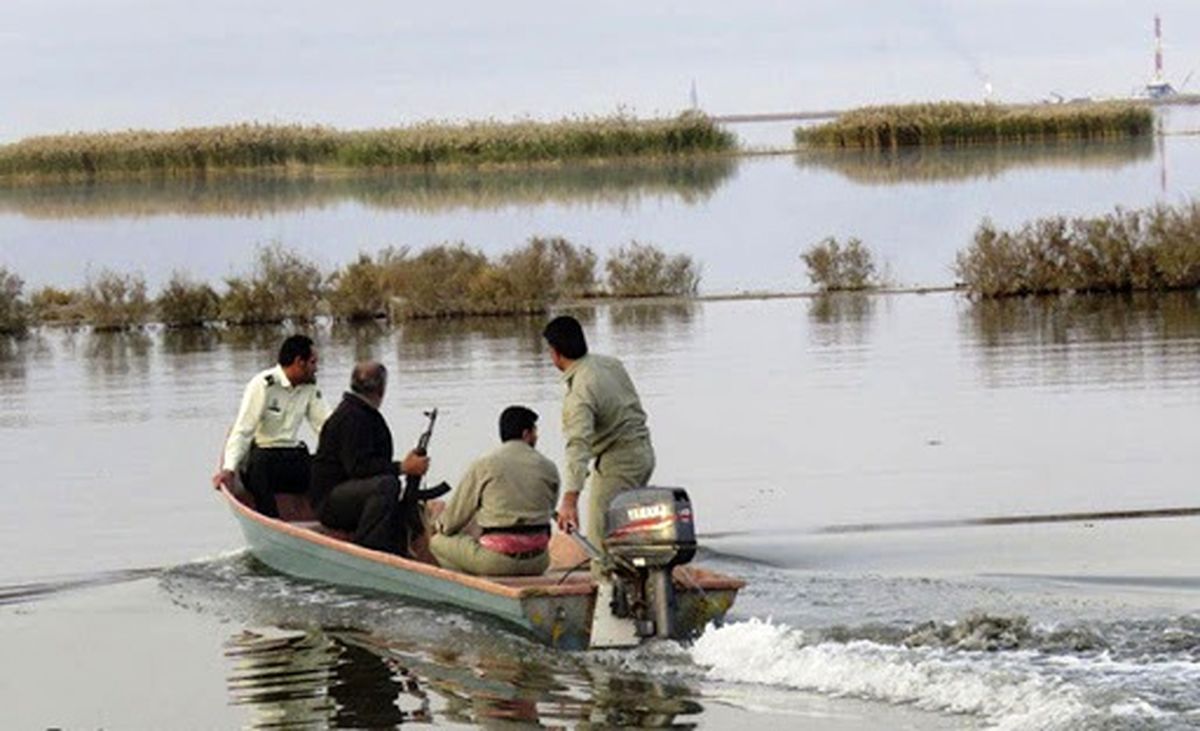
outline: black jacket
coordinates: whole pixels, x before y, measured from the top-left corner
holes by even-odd
[[[379,411],[354,394],[346,393],[341,402],[322,427],[318,447],[312,463],[312,481],[309,498],[318,511],[333,488],[342,482],[386,474],[398,475],[399,471],[393,457],[393,442],[390,430]]]

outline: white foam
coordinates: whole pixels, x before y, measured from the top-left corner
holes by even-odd
[[[805,644],[803,632],[768,621],[754,619],[709,630],[692,645],[693,661],[707,668],[708,678],[721,681],[775,685],[837,696],[856,697],[898,704],[911,704],[926,710],[979,716],[1003,729],[1066,728],[1078,725],[1093,710],[1081,701],[1079,691],[1060,679],[1038,675],[1028,669],[1001,662],[981,662],[978,654],[925,648],[912,649],[867,642]]]

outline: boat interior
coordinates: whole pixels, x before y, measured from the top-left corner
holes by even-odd
[[[595,585],[589,570],[587,556],[581,547],[566,535],[557,531],[551,536],[550,550],[551,564],[546,573],[536,576],[499,576],[479,577],[457,574],[464,583],[484,582],[514,590],[533,590],[542,593],[562,594],[591,593]],[[306,496],[302,495],[278,493],[276,500],[281,520],[295,527],[353,545],[350,534],[323,526],[318,520]],[[742,587],[740,581],[690,565],[675,567],[674,572],[675,583],[681,588],[698,587],[706,590]],[[396,560],[410,561],[432,567],[439,566],[428,549],[428,535],[417,541],[413,547],[414,556],[410,559],[392,557]],[[252,511],[255,507],[253,497],[239,485],[229,494]],[[425,504],[429,514],[426,524],[430,524],[445,503],[436,500]]]

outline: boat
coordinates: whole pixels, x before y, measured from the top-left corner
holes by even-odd
[[[298,578],[387,593],[426,602],[439,603],[496,618],[550,646],[567,650],[580,650],[592,647],[593,616],[597,606],[598,586],[588,570],[586,553],[574,542],[557,532],[550,543],[551,568],[541,576],[479,577],[440,568],[436,564],[361,547],[349,541],[347,536],[323,527],[303,506],[289,505],[288,496],[279,496],[281,519],[264,516],[224,487],[220,489],[245,537],[251,555],[274,570]],[[709,623],[719,623],[729,611],[744,581],[689,564],[670,567],[674,593],[672,605],[672,637],[696,637]]]

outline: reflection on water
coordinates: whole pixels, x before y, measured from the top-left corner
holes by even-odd
[[[873,317],[879,300],[878,296],[864,292],[836,292],[819,294],[811,299],[808,306],[808,315],[811,323],[810,336],[815,344],[822,347],[863,344],[869,339]]]
[[[251,326],[231,326],[223,330],[219,330],[221,342],[227,344],[232,350],[257,352],[264,351],[271,351],[277,348],[283,339],[294,332],[305,332],[312,336],[311,328],[294,328],[283,325],[255,325]]]
[[[232,704],[249,707],[251,728],[269,728],[326,726],[336,728],[383,728],[430,719],[428,698],[408,670],[357,644],[354,632],[330,633],[315,628],[303,630],[245,630],[229,639],[225,653],[234,665],[227,682]]]
[[[391,728],[413,722],[436,723],[438,719],[490,728],[571,724],[581,728],[632,727],[685,729],[696,725],[677,723],[679,716],[699,716],[705,710],[686,685],[665,683],[649,677],[598,666],[572,671],[569,662],[560,667],[520,657],[487,654],[470,658],[434,650],[432,659],[390,646],[386,639],[357,630],[309,628],[292,630],[277,628],[245,629],[227,640],[225,654],[232,666],[226,682],[231,704],[247,708],[251,728],[329,727],[334,728]],[[587,687],[586,698],[578,698],[574,692],[581,683]],[[431,693],[441,701],[437,711],[431,710]]]
[[[673,302],[664,304],[640,303],[614,304],[609,311],[610,323],[614,329],[637,331],[655,331],[674,326],[689,327],[697,314],[697,305],[691,302]]]
[[[131,374],[146,375],[149,369],[148,355],[154,340],[143,331],[133,330],[122,332],[91,332],[87,337],[85,355],[89,361],[97,366],[100,374],[108,376]]]
[[[168,329],[163,332],[161,340],[164,353],[174,356],[186,356],[208,352],[217,348],[221,343],[227,331],[222,331],[209,327],[187,327],[189,328]],[[186,358],[179,358],[177,362],[186,362]]]
[[[1085,295],[1054,297],[1035,297],[971,302],[961,314],[960,326],[991,379],[1008,382],[1004,374],[1023,382],[1029,379],[1059,383],[1074,381],[1123,382],[1151,377],[1192,382],[1195,363],[1200,356],[1200,292],[1172,292],[1117,295]]]
[[[542,315],[511,317],[478,317],[447,319],[429,319],[406,322],[400,327],[397,354],[401,362],[412,359],[443,362],[466,358],[481,345],[488,354],[505,360],[503,353],[510,353],[514,348],[523,356],[538,357],[545,351],[540,332],[547,319]]]
[[[915,147],[896,150],[843,150],[805,149],[795,155],[796,165],[805,170],[831,170],[856,183],[867,185],[885,185],[909,183],[934,183],[996,178],[1012,170],[1034,168],[1085,169],[1115,169],[1149,160],[1155,153],[1154,139],[1147,136],[1126,140],[1094,142],[1075,141],[1027,145],[982,145],[966,147]]]
[[[45,338],[37,331],[21,337],[0,334],[0,382],[9,381],[19,381],[25,378],[28,365],[30,360],[35,357],[44,357],[48,355],[49,348]]]
[[[433,171],[331,175],[308,174],[298,175],[245,174],[195,178],[14,187],[0,190],[0,213],[12,213],[36,219],[134,217],[173,215],[187,216],[250,217],[337,206],[349,202],[371,209],[435,213],[464,209],[494,209],[515,205],[525,206],[552,203],[615,206],[634,206],[646,197],[675,197],[691,205],[705,200],[737,171],[737,160],[728,156],[664,161],[640,161],[489,170]]]

